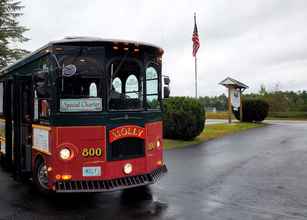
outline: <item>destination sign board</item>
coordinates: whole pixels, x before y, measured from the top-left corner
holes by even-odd
[[[61,99],[60,102],[60,112],[91,112],[102,111],[102,99],[100,98],[83,98],[79,99]]]

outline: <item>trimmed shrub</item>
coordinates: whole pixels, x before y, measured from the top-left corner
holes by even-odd
[[[244,99],[242,103],[243,107],[243,121],[247,122],[251,122],[255,121],[256,122],[260,122],[264,120],[268,115],[269,109],[269,104],[265,101],[261,99],[246,99],[245,101]],[[236,111],[233,111],[234,115],[235,115],[236,119],[240,120],[240,110]]]
[[[202,132],[204,128],[205,118],[205,113],[204,106],[197,99],[186,97],[171,97],[164,100],[163,103],[163,111],[164,109],[163,118],[163,129],[164,137],[174,139],[190,140],[198,136]]]
[[[270,111],[268,116],[271,117],[275,118],[290,119],[307,119],[307,111],[305,112],[291,112],[293,111],[285,112],[272,112]]]

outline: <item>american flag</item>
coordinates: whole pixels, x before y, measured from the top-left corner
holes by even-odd
[[[194,29],[192,37],[193,46],[193,50],[192,54],[194,58],[195,57],[200,46],[200,41],[199,39],[197,26],[196,21],[196,16],[194,13]]]

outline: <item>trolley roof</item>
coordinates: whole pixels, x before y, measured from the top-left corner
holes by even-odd
[[[103,43],[118,44],[131,45],[148,47],[155,48],[160,51],[162,55],[163,53],[163,49],[153,44],[143,42],[127,40],[115,39],[106,39],[95,37],[83,37],[79,36],[77,37],[65,37],[64,39],[60,40],[51,41],[47,44],[33,52],[18,60],[14,63],[8,66],[1,70],[0,71],[0,75],[3,75],[10,71],[14,69],[16,69],[25,64],[32,61],[33,60],[29,60],[27,63],[28,58],[32,57],[34,55],[38,55],[43,51],[54,45],[64,44],[83,43],[88,43],[92,42]]]

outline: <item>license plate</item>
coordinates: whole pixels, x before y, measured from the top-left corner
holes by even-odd
[[[101,176],[101,167],[83,167],[83,176],[86,177],[97,176]]]

